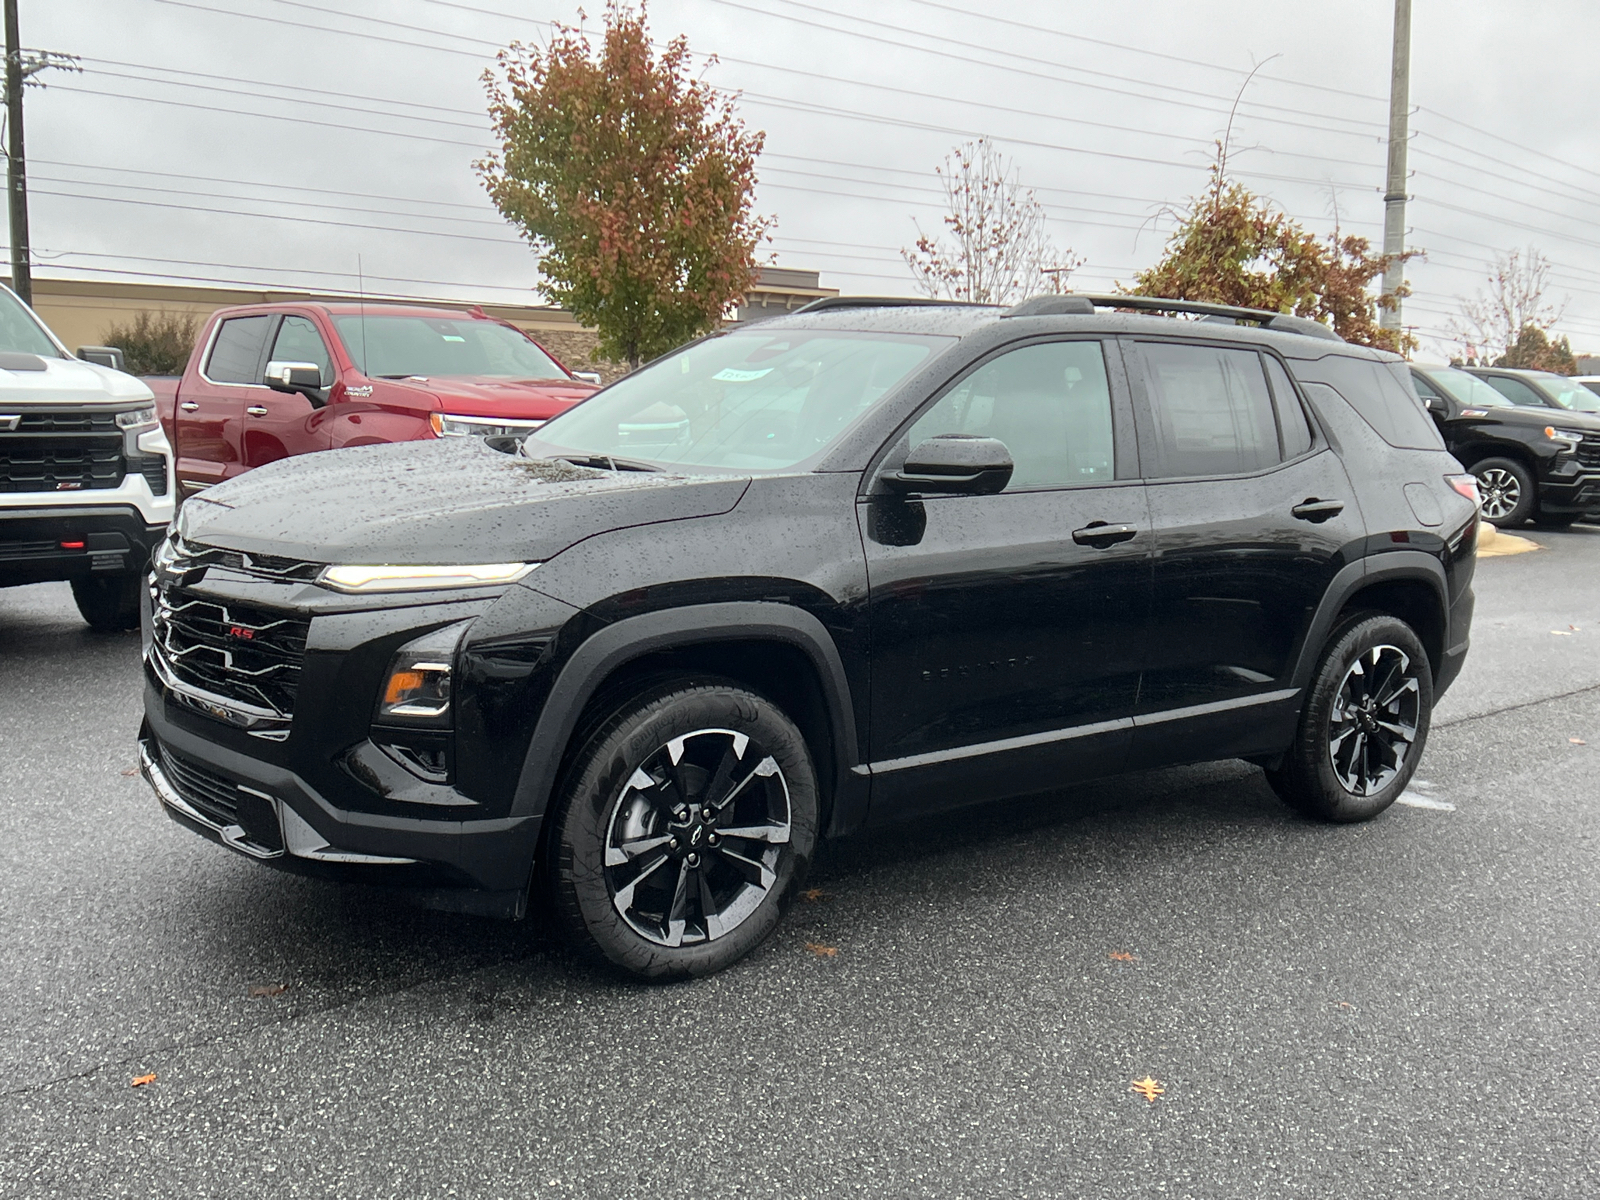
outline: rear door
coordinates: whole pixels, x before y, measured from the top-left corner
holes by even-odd
[[[292,456],[330,447],[326,404],[316,404],[302,394],[277,392],[269,388],[251,398],[244,411],[242,452],[246,468],[252,468]],[[279,362],[308,363],[318,367],[324,390],[334,383],[333,361],[321,333],[309,315],[286,314],[276,319],[266,363]]]
[[[1061,785],[1078,778],[1115,772],[1124,765],[1137,693],[1150,583],[1150,527],[1123,378],[1114,345],[1093,338],[1038,341],[998,352],[970,370],[918,417],[885,461],[890,466],[921,441],[944,434],[969,434],[998,438],[1016,461],[1011,483],[1001,494],[908,499],[875,492],[859,511],[868,564],[871,640],[870,731],[875,819],[903,816],[941,806]]]
[[[1153,599],[1133,753],[1145,765],[1245,755],[1282,746],[1297,712],[1290,676],[1317,606],[1330,582],[1365,536],[1362,517],[1342,463],[1317,430],[1284,364],[1271,353],[1240,345],[1130,339],[1125,343],[1140,422],[1141,449],[1154,533]]]
[[[185,376],[179,391],[177,418],[178,438],[176,467],[182,496],[188,496],[243,471],[242,437],[246,406],[270,391],[261,383],[267,340],[276,317],[268,314],[245,314],[218,321],[196,371]]]

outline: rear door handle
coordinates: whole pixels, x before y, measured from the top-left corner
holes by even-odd
[[[1340,500],[1322,500],[1312,497],[1291,508],[1291,513],[1295,518],[1315,523],[1320,523],[1340,514],[1345,506]]]
[[[197,402],[187,401],[181,403],[179,407],[182,411],[189,412],[197,411],[200,406]]]
[[[1128,524],[1108,524],[1104,522],[1091,522],[1088,526],[1075,530],[1072,535],[1074,541],[1079,544],[1103,548],[1132,539],[1138,532],[1138,527]]]
[[[249,415],[256,417],[264,417],[268,415],[268,410],[265,406],[248,406],[245,411]]]

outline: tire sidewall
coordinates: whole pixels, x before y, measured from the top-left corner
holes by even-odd
[[[772,932],[803,883],[815,847],[819,808],[816,776],[807,747],[793,723],[770,701],[735,684],[680,684],[647,692],[597,729],[568,773],[551,840],[551,882],[557,911],[571,940],[629,974],[652,979],[687,978],[715,972],[745,956]],[[651,942],[632,929],[615,908],[604,874],[603,855],[613,807],[630,776],[646,759],[674,737],[712,727],[746,733],[770,753],[783,772],[789,795],[791,838],[778,863],[776,881],[763,902],[738,927],[711,942],[673,949]]]
[[[1293,804],[1309,815],[1334,822],[1354,822],[1370,819],[1389,807],[1409,783],[1426,748],[1434,702],[1431,666],[1423,646],[1409,625],[1388,615],[1355,618],[1337,633],[1319,665],[1302,718],[1294,754]],[[1329,715],[1344,677],[1359,656],[1381,645],[1392,645],[1404,652],[1417,672],[1420,697],[1417,735],[1396,777],[1381,790],[1363,797],[1348,792],[1339,781],[1328,754]]]

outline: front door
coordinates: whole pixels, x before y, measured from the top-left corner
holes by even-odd
[[[966,432],[1004,441],[1016,464],[1009,487],[997,495],[903,499],[875,491],[859,508],[868,564],[871,651],[870,722],[874,819],[888,819],[962,802],[1046,788],[1122,768],[1137,694],[1149,589],[1150,533],[1144,489],[1137,478],[1134,441],[1122,374],[1099,340],[1051,340],[1008,349],[975,366],[919,417],[889,455],[885,466],[903,461],[906,450],[933,436]]]
[[[254,468],[290,456],[329,448],[330,442],[325,416],[326,406],[315,404],[303,394],[279,392],[269,389],[251,398],[244,411],[242,454],[247,468]],[[331,357],[314,323],[306,316],[290,314],[280,318],[265,362],[311,363],[319,368],[323,389],[330,387],[334,377]]]
[[[241,449],[245,407],[270,390],[261,383],[266,341],[275,317],[263,314],[234,317],[220,322],[197,372],[184,378],[178,394],[176,467],[181,493],[185,497],[245,470]]]
[[[1137,760],[1150,765],[1260,753],[1288,743],[1297,709],[1290,677],[1317,605],[1335,575],[1365,536],[1364,523],[1342,463],[1318,434],[1282,361],[1255,348],[1141,340],[1127,345],[1141,428],[1155,551],[1153,605],[1134,749]]]

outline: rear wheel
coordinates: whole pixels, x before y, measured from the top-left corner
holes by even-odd
[[[1478,463],[1470,469],[1478,481],[1483,519],[1499,528],[1509,528],[1522,524],[1534,515],[1536,507],[1536,482],[1532,472],[1521,462],[1508,458],[1489,458]]]
[[[564,934],[582,951],[630,973],[650,979],[684,978],[712,973],[742,958],[770,934],[805,878],[816,839],[819,790],[804,739],[791,721],[770,701],[735,684],[682,680],[656,687],[626,705],[592,733],[569,772],[552,829],[548,879]]]
[[[142,577],[137,573],[107,577],[91,577],[72,580],[71,585],[76,605],[84,620],[95,630],[105,632],[120,632],[139,628],[141,619],[140,609]]]
[[[1295,742],[1280,767],[1267,773],[1270,784],[1287,803],[1308,816],[1335,822],[1365,821],[1379,814],[1399,796],[1411,778],[1427,741],[1433,697],[1431,668],[1422,645],[1409,625],[1389,615],[1372,615],[1347,622],[1326,648],[1302,711]]]

